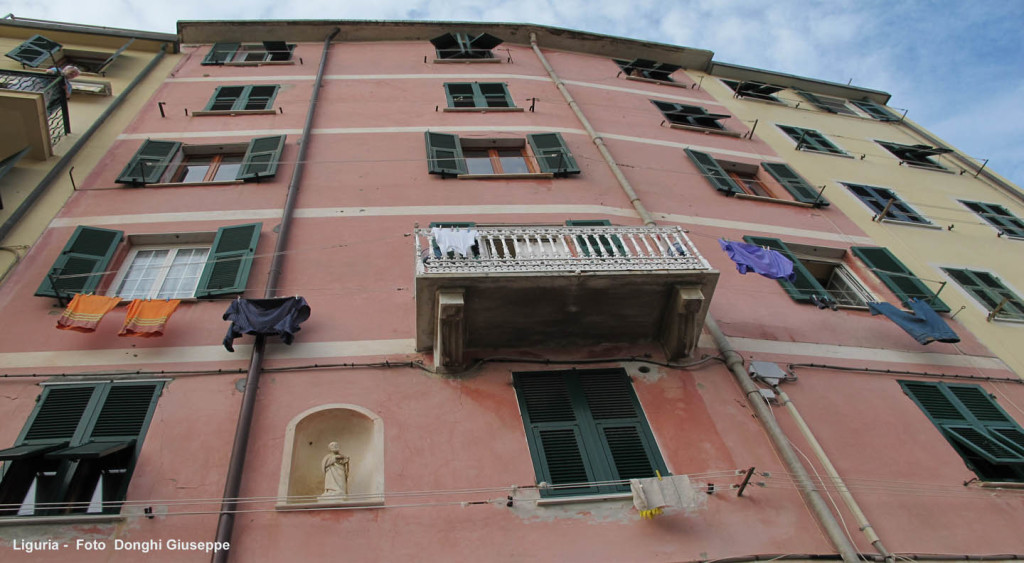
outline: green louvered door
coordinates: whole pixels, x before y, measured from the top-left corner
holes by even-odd
[[[445,176],[454,176],[467,173],[467,166],[461,148],[458,136],[451,134],[439,133],[427,131],[425,135],[425,141],[429,173]]]
[[[241,180],[258,180],[273,177],[276,173],[286,139],[285,135],[261,137],[251,139],[236,179]]]
[[[539,170],[543,173],[552,173],[556,175],[580,174],[580,169],[560,133],[542,133],[527,135],[527,139],[536,158]]]
[[[85,226],[78,226],[51,268],[47,277],[43,279],[34,295],[45,297],[58,297],[58,289],[62,297],[68,297],[76,293],[88,293],[95,292],[108,266],[123,235],[122,231],[111,230]],[[56,283],[56,288],[51,281],[51,275]]]
[[[813,204],[816,206],[828,206],[829,202],[823,197],[819,195],[820,192],[812,186],[794,170],[786,164],[763,162],[762,167],[780,183],[793,197],[798,202]]]
[[[875,274],[900,300],[904,306],[908,306],[908,300],[912,298],[927,302],[936,312],[949,312],[950,308],[943,302],[906,266],[885,247],[851,247],[851,251],[867,265]]]
[[[741,189],[716,161],[713,157],[705,153],[692,150],[688,148],[684,151],[705,178],[715,189],[728,195],[733,195],[739,193],[743,193]]]
[[[255,223],[219,228],[199,281],[195,297],[207,297],[244,292],[249,273],[259,238],[262,223]]]

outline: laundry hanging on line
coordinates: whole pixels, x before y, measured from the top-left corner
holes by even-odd
[[[69,330],[86,333],[94,333],[103,317],[120,303],[120,298],[85,294],[75,294],[66,308],[57,321],[56,328],[63,330]]]
[[[463,257],[469,257],[473,246],[477,244],[478,231],[474,229],[456,229],[435,227],[431,229],[431,233],[437,246],[440,251],[442,256],[446,254],[450,251],[454,251]]]
[[[293,341],[295,333],[300,330],[300,324],[309,318],[311,310],[304,298],[297,296],[281,298],[261,299],[237,299],[231,303],[222,318],[232,322],[222,344],[229,352],[233,352],[233,340],[245,334],[280,335],[283,342],[289,346]]]
[[[742,274],[752,271],[770,279],[782,279],[791,282],[796,282],[796,275],[793,262],[785,256],[777,251],[752,244],[730,241],[719,239],[720,246],[736,264],[738,271]]]
[[[691,509],[696,507],[698,503],[698,495],[687,475],[673,475],[639,479],[630,479],[630,488],[633,496],[634,506],[644,519],[650,519],[660,514],[666,509]]]
[[[150,338],[162,336],[167,322],[180,303],[179,299],[169,300],[151,300],[135,299],[129,304],[125,320],[121,330],[117,335],[123,337],[137,337]]]
[[[888,318],[913,337],[920,343],[925,345],[935,341],[947,343],[955,343],[960,341],[959,337],[948,325],[926,302],[916,299],[909,299],[908,304],[914,313],[909,313],[901,310],[888,303],[881,303],[869,302],[868,306],[872,315],[882,314]]]

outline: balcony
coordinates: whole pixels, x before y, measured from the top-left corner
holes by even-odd
[[[0,123],[4,123],[5,133],[0,139],[0,160],[27,148],[31,149],[27,155],[41,161],[53,155],[53,147],[62,137],[70,132],[70,124],[64,77],[60,75],[24,71],[0,70]]]
[[[441,372],[456,372],[465,367],[467,349],[553,348],[614,343],[660,342],[671,360],[689,356],[695,348],[718,277],[680,227],[481,226],[463,230],[465,256],[451,249],[451,232],[419,228],[415,230],[417,334],[417,350],[433,350],[435,367]]]

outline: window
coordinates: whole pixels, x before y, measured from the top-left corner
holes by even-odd
[[[891,189],[864,185],[842,183],[865,204],[876,213],[876,217],[881,216],[879,220],[885,220],[930,225],[931,221],[925,218],[897,196]]]
[[[718,121],[732,116],[725,114],[712,114],[702,107],[654,100],[650,100],[663,114],[671,124],[704,129],[721,130],[726,129]]]
[[[220,228],[216,233],[182,233],[162,235],[133,235],[127,238],[131,249],[106,293],[126,299],[145,298],[196,298],[243,293],[262,228],[261,222]],[[69,297],[76,293],[93,293],[97,291],[124,236],[124,232],[79,225],[74,232],[34,295],[45,297]]]
[[[783,125],[778,125],[778,127],[797,143],[796,149],[814,152],[818,152],[841,155],[846,155],[847,153],[835,145],[824,136],[816,130]]]
[[[793,282],[782,279],[778,280],[780,284],[794,301],[813,303],[820,308],[844,306],[851,307],[866,307],[866,303],[875,299],[854,274],[844,263],[846,251],[842,249],[787,243],[775,238],[745,236],[744,241],[777,251],[793,262],[797,281]]]
[[[946,273],[990,311],[989,320],[1024,320],[1024,303],[1019,296],[1007,287],[994,275],[988,272],[967,269],[943,268]]]
[[[473,36],[463,33],[447,33],[429,41],[436,47],[437,59],[442,60],[449,60],[453,59],[460,60],[485,59],[496,60],[491,50],[499,45],[504,41],[494,36],[486,33]]]
[[[267,179],[275,175],[286,138],[281,135],[277,136],[253,138],[249,143],[214,145],[184,145],[176,141],[146,140],[117,178],[117,182],[137,186],[149,184],[243,181]]]
[[[506,84],[502,83],[444,83],[449,108],[513,108],[514,104],[510,95]]]
[[[901,119],[892,113],[882,105],[876,103],[868,98],[860,100],[851,100],[852,103],[867,114],[874,119],[881,121],[900,121]]]
[[[983,480],[998,481],[1024,481],[1024,431],[980,385],[952,384],[937,382],[899,381],[904,392],[913,400],[962,458],[967,466]]]
[[[990,224],[998,229],[1000,234],[1013,238],[1024,238],[1024,221],[1014,215],[1009,210],[999,205],[990,203],[962,201],[959,201]]]
[[[208,112],[222,112],[259,111],[272,110],[272,106],[277,94],[279,85],[248,85],[246,86],[222,86],[217,88],[204,110]]]
[[[564,141],[559,133],[528,134],[525,139],[460,139],[457,135],[429,132],[425,134],[429,173],[445,176],[476,175],[500,175],[541,173],[562,176],[580,173],[580,169]]]
[[[5,460],[6,470],[0,483],[0,516],[39,516],[84,513],[118,513],[123,500],[163,384],[159,382],[113,382],[113,383],[45,385],[39,400],[13,447],[0,450],[0,459]]]
[[[628,479],[653,477],[656,470],[667,476],[668,472],[628,376],[623,369],[582,370],[514,373],[513,378],[538,483],[548,483],[552,488],[541,489],[542,496],[559,496],[621,492],[629,491]]]
[[[851,251],[870,268],[873,272],[900,300],[905,307],[909,307],[908,299],[916,299],[928,303],[932,309],[938,312],[949,312],[950,308],[936,296],[934,292],[894,255],[885,247],[851,247]]]
[[[288,44],[282,41],[264,41],[258,44],[245,44],[233,42],[219,42],[214,44],[202,62],[203,65],[250,65],[282,63],[290,63],[292,59],[294,44]]]
[[[814,94],[804,91],[798,91],[796,92],[821,110],[831,113],[858,116],[857,112],[848,107],[845,99],[831,97]]]
[[[735,92],[734,97],[743,97],[779,103],[782,103],[774,94],[785,89],[783,87],[770,85],[762,83],[750,81],[739,81],[722,79],[722,82],[731,88]]]
[[[626,75],[630,77],[641,78],[652,80],[668,82],[674,82],[670,75],[681,68],[679,65],[668,64],[646,59],[635,59],[631,61],[613,59]]]
[[[134,42],[133,38],[113,53],[100,51],[94,51],[75,49],[65,49],[63,45],[40,35],[35,35],[5,55],[31,68],[46,67],[62,67],[73,64],[83,72],[105,74],[106,69]]]
[[[896,143],[886,142],[876,140],[876,142],[895,156],[900,159],[901,165],[906,164],[911,166],[941,170],[945,170],[945,168],[930,158],[930,157],[954,152],[950,149],[942,149],[936,148],[926,145],[904,145]]]
[[[776,199],[773,189],[768,187],[769,179],[760,174],[760,169],[765,170],[771,179],[792,196],[794,201],[813,205],[817,207],[828,206],[829,202],[821,196],[821,192],[813,187],[790,167],[781,163],[761,163],[761,169],[756,165],[715,159],[706,153],[695,151],[691,149],[684,149],[688,156],[708,182],[717,190],[728,195],[746,194],[746,195]]]

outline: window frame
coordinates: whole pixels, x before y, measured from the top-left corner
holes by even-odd
[[[247,143],[228,143],[204,145],[188,145],[175,141],[146,139],[129,160],[115,181],[133,187],[155,186],[160,187],[171,187],[192,185],[233,184],[251,180],[258,182],[275,176],[286,144],[286,135],[273,135],[265,137],[255,137]],[[241,154],[243,159],[234,179],[196,182],[182,182],[173,180],[179,175],[189,156],[222,156],[207,172],[207,177],[213,177],[224,156]]]
[[[815,94],[806,91],[796,90],[797,94],[804,98],[818,108],[828,113],[858,117],[862,117],[858,112],[848,106],[848,99]]]
[[[652,99],[649,100],[662,114],[664,119],[669,122],[671,128],[676,128],[728,135],[739,137],[739,133],[730,131],[718,121],[734,117],[728,114],[710,114],[707,109],[701,106],[683,104]]]
[[[462,147],[463,157],[466,162],[467,172],[464,176],[510,176],[524,174],[539,174],[533,156],[529,154],[525,145],[521,147],[468,148]],[[501,151],[518,151],[523,163],[527,167],[527,172],[505,172],[502,159],[510,155],[501,155]],[[466,156],[466,153],[471,151],[476,152],[480,152],[487,151],[492,172],[487,172],[473,171],[469,163],[471,157]]]
[[[917,211],[908,203],[901,199],[892,189],[870,185],[840,182],[843,186],[869,209],[874,212],[876,218],[885,210],[888,200],[891,199],[893,203],[886,212],[886,216],[881,218],[881,222],[886,222],[938,228],[933,222]]]
[[[774,96],[774,94],[785,90],[785,87],[768,84],[755,81],[738,80],[734,79],[720,78],[719,80],[727,87],[734,92],[734,98],[750,99],[783,105],[786,103]],[[753,89],[742,90],[744,85],[752,85]],[[760,89],[767,90],[767,92],[756,92]]]
[[[210,232],[184,233],[191,242],[184,242],[156,244],[132,244],[134,236],[128,236],[130,247],[127,254],[121,262],[106,295],[125,299],[165,299],[158,296],[162,286],[179,251],[204,248],[207,252],[202,261],[203,268],[205,268],[212,252],[212,245],[216,235],[215,231]],[[148,292],[144,295],[125,296],[121,292],[121,287],[140,252],[155,250],[171,250],[165,258],[163,264],[158,267],[161,271],[154,280]],[[188,296],[171,296],[166,299],[178,299],[187,300],[194,299],[202,276],[202,268],[195,280],[195,284]],[[178,238],[183,235],[167,235],[166,238]]]
[[[506,83],[498,82],[445,82],[444,86],[447,103],[446,111],[523,111],[523,108],[516,107]],[[463,86],[468,87],[471,91],[468,98],[473,105],[456,105],[465,99],[462,94],[452,94],[452,87]],[[502,100],[505,105],[488,105],[492,98],[499,98],[497,94],[489,94],[485,92],[485,86],[491,88],[500,86],[502,91]]]
[[[1014,214],[1002,205],[977,201],[957,200],[963,205],[983,219],[998,231],[1001,236],[1016,240],[1024,240],[1024,220]]]
[[[252,114],[274,114],[273,105],[280,90],[280,84],[253,84],[251,85],[233,85],[217,86],[203,110],[191,112],[193,116],[214,115]],[[273,88],[269,95],[265,94],[253,96],[254,89]],[[252,108],[248,107],[254,100],[258,100],[265,97],[261,108]],[[214,108],[219,103],[223,104],[231,100],[231,108]],[[229,89],[240,88],[238,95],[233,97],[228,94]]]
[[[500,63],[501,59],[494,54],[493,50],[505,41],[487,33],[481,33],[475,36],[462,32],[450,32],[429,40],[435,48],[435,63],[439,63],[455,61],[460,62],[489,62]],[[440,45],[452,45],[457,48],[443,49]],[[452,56],[443,56],[443,52],[452,51]],[[481,42],[481,48],[473,47],[476,42]],[[490,43],[491,47],[484,47]]]
[[[943,272],[978,303],[988,311],[988,321],[995,320],[1020,323],[1024,321],[1024,301],[1016,291],[1009,287],[997,276],[993,272],[964,268],[942,267]],[[996,315],[992,314],[1005,297],[1009,301]],[[987,283],[983,280],[982,276],[989,278],[995,285]],[[1007,306],[1011,306],[1016,312],[1007,313]],[[961,276],[969,279],[966,285]]]
[[[807,152],[852,158],[846,151],[834,143],[818,130],[801,127],[779,124],[775,124],[791,141],[795,143],[795,149]]]
[[[456,134],[428,131],[424,132],[428,170],[428,174],[436,174],[444,178],[453,177],[463,179],[500,179],[565,177],[571,174],[579,174],[581,171],[567,144],[560,133],[539,133],[527,134],[525,138],[461,139]],[[527,165],[533,165],[538,172],[506,174],[493,173],[487,174],[469,174],[463,149],[475,150],[495,148],[500,149],[517,149],[522,147],[525,152],[528,145],[530,151],[525,153]]]
[[[637,79],[676,86],[687,87],[672,78],[671,75],[682,68],[682,66],[645,59],[636,58],[630,61],[622,59],[612,59],[619,67],[622,72],[626,74],[626,79]]]
[[[271,64],[294,64],[294,50],[297,45],[280,41],[265,41],[261,43],[224,42],[215,42],[201,63],[202,65],[231,66],[255,66]],[[263,60],[257,61],[234,60],[239,56],[246,57],[248,53],[257,53],[262,51],[264,55]],[[285,51],[275,50],[271,47],[281,44],[285,47]],[[274,58],[276,53],[286,53],[285,58]],[[271,42],[275,45],[267,45]]]
[[[718,159],[706,153],[686,148],[684,152],[714,189],[728,196],[735,196],[742,199],[753,199],[791,205],[808,206],[818,208],[831,205],[827,199],[792,168],[783,163],[773,162],[761,162],[760,166]],[[765,187],[770,196],[751,194],[745,182],[739,181],[733,173],[746,174]],[[765,171],[776,185],[790,195],[792,199],[784,199],[777,196],[773,185],[761,174],[761,170]]]

